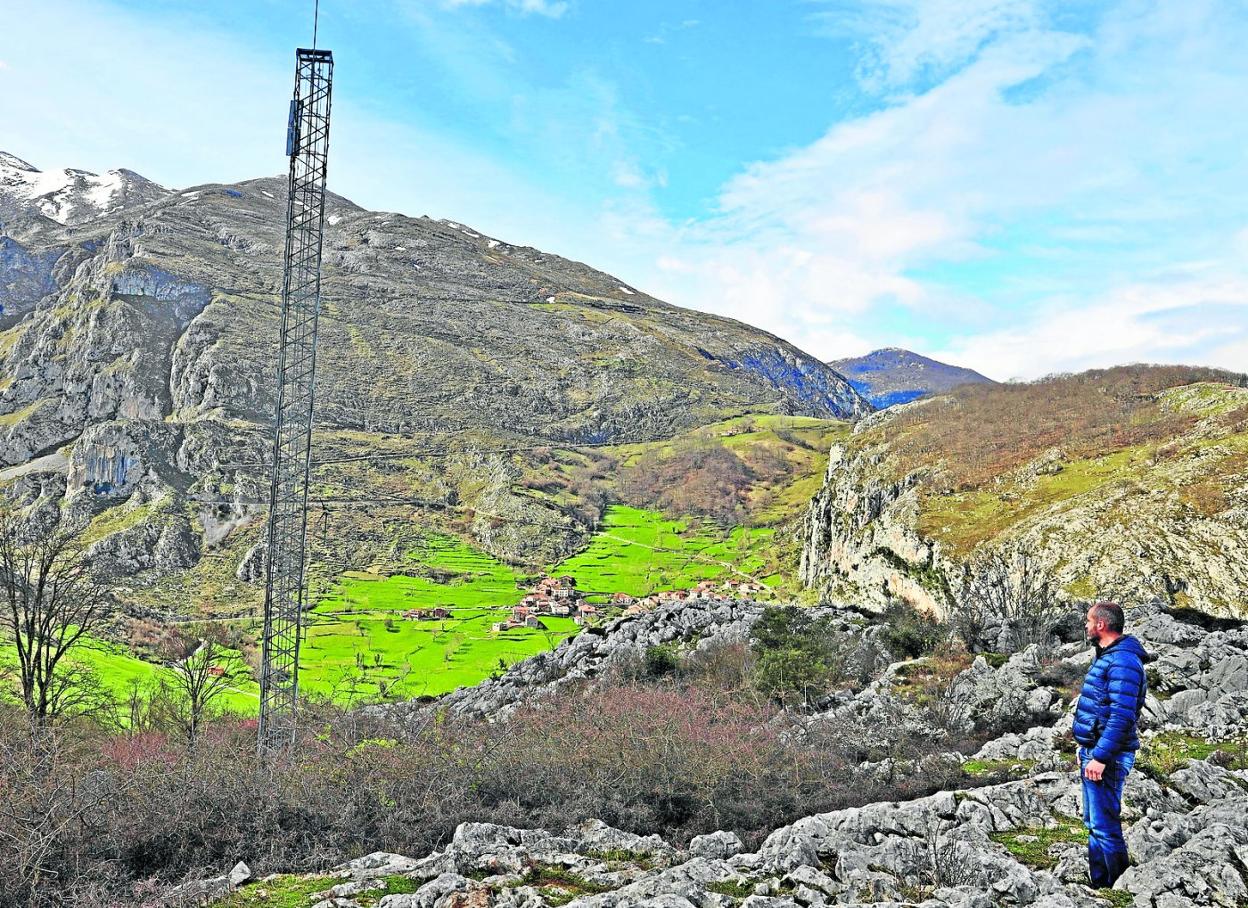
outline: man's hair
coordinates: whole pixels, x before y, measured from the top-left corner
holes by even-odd
[[[1100,601],[1093,604],[1089,609],[1089,614],[1095,620],[1104,620],[1109,631],[1121,634],[1125,626],[1125,617],[1121,606],[1111,601]]]

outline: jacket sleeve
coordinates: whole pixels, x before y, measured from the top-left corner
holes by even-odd
[[[1103,763],[1119,754],[1131,736],[1131,732],[1137,720],[1144,679],[1143,667],[1138,658],[1132,657],[1116,659],[1108,666],[1106,683],[1110,702],[1107,721],[1090,755]]]

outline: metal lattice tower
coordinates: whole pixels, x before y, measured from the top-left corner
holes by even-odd
[[[273,467],[268,528],[268,553],[262,663],[259,743],[261,750],[281,748],[293,742],[298,691],[298,662],[305,598],[307,500],[314,397],[322,247],[333,63],[330,50],[297,49],[296,77],[288,124],[287,151],[290,160]]]

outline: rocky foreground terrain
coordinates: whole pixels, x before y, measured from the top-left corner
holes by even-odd
[[[445,847],[429,855],[373,854],[347,862],[327,874],[250,881],[245,863],[220,878],[188,884],[166,895],[165,904],[196,904],[229,897],[228,905],[260,904],[293,880],[317,908],[505,908],[653,906],[667,908],[789,908],[841,904],[933,908],[996,906],[1236,906],[1248,903],[1248,770],[1230,767],[1236,743],[1207,759],[1195,759],[1194,741],[1241,742],[1248,733],[1248,628],[1238,622],[1198,622],[1153,604],[1130,612],[1129,627],[1152,653],[1144,751],[1126,786],[1123,817],[1134,864],[1111,892],[1088,889],[1077,779],[1069,743],[1071,679],[1077,680],[1092,654],[1082,642],[1059,645],[1054,659],[1042,660],[1036,645],[994,664],[981,655],[954,679],[949,694],[959,721],[969,724],[999,710],[1025,711],[1036,724],[987,743],[973,758],[951,752],[934,758],[973,773],[988,767],[1009,768],[1013,780],[900,802],[884,802],[807,817],[774,831],[752,852],[730,830],[699,836],[683,847],[590,821],[566,830],[523,829],[465,822]],[[503,716],[510,704],[551,695],[571,679],[592,677],[658,643],[703,647],[747,635],[760,610],[756,606],[696,603],[619,621],[602,635],[585,634],[552,653],[515,667],[501,679],[447,699],[443,706],[458,711],[492,710]],[[918,720],[896,710],[894,687],[916,663],[894,663],[864,691],[831,696],[811,718],[812,725],[847,714],[887,710],[905,726]],[[873,632],[855,612],[842,612],[843,626]],[[900,769],[867,763],[864,774]],[[923,734],[917,724],[904,733]]]

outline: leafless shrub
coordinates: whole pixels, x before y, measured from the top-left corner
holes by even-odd
[[[200,635],[178,630],[167,639],[162,652],[169,670],[161,679],[153,696],[152,707],[159,723],[175,729],[183,735],[189,744],[194,745],[204,724],[214,713],[223,695],[248,675],[240,653],[226,645],[224,634],[210,625]]]
[[[68,868],[81,865],[89,848],[85,839],[108,792],[78,771],[90,750],[74,731],[39,722],[12,709],[0,713],[0,903],[0,908],[44,904],[49,896],[69,889]]]
[[[966,848],[960,846],[957,840],[941,833],[939,817],[930,813],[925,841],[927,848],[927,877],[935,888],[969,885],[973,886],[982,883],[982,872],[976,863],[967,859]]]
[[[970,720],[970,708],[965,699],[960,695],[956,681],[956,676],[948,677],[934,675],[924,680],[922,701],[927,718],[933,725],[950,737],[958,736],[968,728]]]
[[[983,552],[967,565],[962,588],[950,615],[950,621],[958,635],[973,652],[987,649],[1009,651],[1021,650],[1033,642],[1047,647],[1070,609],[1057,598],[1055,585],[1051,577],[1033,557],[1019,549],[997,548]]]

